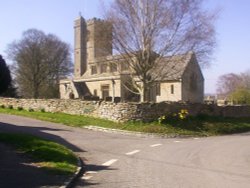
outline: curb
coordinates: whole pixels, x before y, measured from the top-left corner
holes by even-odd
[[[84,128],[89,130],[96,131],[104,132],[109,133],[115,133],[125,135],[130,135],[145,138],[145,137],[156,138],[187,138],[198,137],[200,136],[186,135],[170,134],[166,134],[148,133],[140,132],[130,131],[115,129],[107,128],[96,126],[91,125],[89,126],[85,126]]]
[[[68,181],[64,182],[64,185],[62,186],[59,187],[61,188],[72,188],[75,183],[78,179],[84,172],[84,164],[81,158],[79,156],[78,159],[78,165],[77,170],[74,174]]]

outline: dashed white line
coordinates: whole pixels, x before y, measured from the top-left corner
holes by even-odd
[[[97,172],[95,171],[88,171],[84,174],[97,174]]]
[[[88,180],[92,178],[94,176],[89,176],[85,175],[80,179],[87,180]]]
[[[102,166],[109,166],[116,162],[117,161],[119,160],[117,159],[112,159],[102,164]]]
[[[137,153],[141,151],[139,150],[136,150],[126,153],[126,155],[132,155]]]
[[[180,143],[182,141],[173,141],[176,143]]]
[[[81,179],[86,180],[88,180],[92,178],[94,176],[88,175],[91,174],[95,174],[98,172],[94,171],[86,171],[86,172],[82,177]]]
[[[161,144],[152,144],[154,145],[150,145],[150,147],[157,147],[163,145]]]

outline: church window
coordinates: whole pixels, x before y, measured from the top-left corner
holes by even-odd
[[[97,67],[95,66],[91,66],[91,75],[97,74]]]
[[[111,63],[110,66],[110,72],[117,72],[117,64],[115,63]]]
[[[171,87],[171,94],[174,94],[174,85],[172,83],[170,87]]]
[[[158,83],[156,85],[156,95],[159,96],[161,95],[161,85],[162,84]]]
[[[124,62],[122,62],[121,65],[121,69],[122,71],[126,71],[130,68],[129,67],[128,63]]]
[[[100,72],[102,73],[106,73],[107,71],[107,64],[101,64],[101,68],[100,66],[101,70]]]
[[[93,95],[96,96],[97,96],[97,89],[94,89]]]

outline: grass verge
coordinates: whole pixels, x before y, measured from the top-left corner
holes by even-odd
[[[17,149],[17,151],[21,152],[25,154],[34,160],[34,164],[55,174],[68,175],[72,174],[76,171],[77,165],[77,159],[75,155],[74,155],[72,151],[59,144],[43,139],[33,136],[25,134],[16,134],[4,133],[0,133],[0,142],[12,145]]]
[[[155,121],[150,123],[136,122],[118,123],[107,120],[85,116],[76,115],[72,115],[61,113],[35,112],[33,111],[31,112],[23,110],[19,110],[4,108],[0,108],[0,113],[4,113],[29,117],[52,122],[65,124],[70,126],[83,127],[89,125],[101,126],[102,127],[133,131],[161,134],[187,135],[194,136],[206,136],[221,135],[237,133],[245,132],[250,131],[250,118],[234,118],[212,117],[206,116],[190,117],[184,120],[172,121],[167,121],[161,124]]]

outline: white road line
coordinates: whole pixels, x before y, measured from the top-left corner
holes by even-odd
[[[154,145],[150,145],[150,147],[157,147],[163,145],[161,144],[152,144]]]
[[[85,175],[80,179],[87,180],[88,180],[92,178],[94,176],[89,176]]]
[[[116,162],[117,161],[119,160],[117,159],[112,159],[102,164],[102,166],[109,166]]]
[[[140,150],[136,150],[126,153],[126,155],[132,155],[136,153],[140,152]]]
[[[86,174],[97,174],[97,172],[95,171],[86,171],[85,175]]]
[[[176,143],[180,143],[182,141],[173,141]]]

